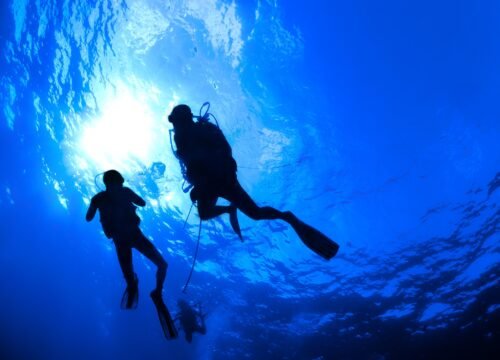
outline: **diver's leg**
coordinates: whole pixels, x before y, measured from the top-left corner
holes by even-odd
[[[225,189],[223,197],[227,199],[245,214],[255,220],[270,219],[280,219],[285,221],[290,224],[303,243],[309,248],[328,261],[335,256],[339,248],[338,244],[314,228],[304,223],[289,211],[282,212],[271,207],[258,207],[237,181],[230,187]]]
[[[197,198],[198,210],[199,216],[201,220],[208,220],[226,213],[230,214],[230,223],[233,229],[238,236],[242,239],[241,231],[239,225],[236,214],[236,207],[233,203],[229,206],[224,206],[216,205],[217,200],[219,196],[216,192],[212,192],[211,190],[207,190],[209,191],[200,192]]]
[[[237,180],[236,183],[225,191],[224,197],[246,215],[255,220],[261,220],[266,219],[270,220],[275,219],[280,219],[289,223],[293,221],[294,217],[292,213],[288,211],[286,213],[269,206],[259,207],[243,188],[241,186]]]
[[[119,263],[123,274],[127,284],[127,287],[133,287],[136,281],[135,278],[135,274],[133,269],[132,256],[132,250],[130,246],[122,244],[115,242],[115,246]]]
[[[217,200],[218,196],[210,194],[201,194],[197,200],[198,212],[201,220],[207,220],[221,215],[225,213],[228,213],[232,210],[230,206],[222,206],[216,205]]]
[[[156,279],[156,288],[154,291],[161,295],[163,286],[166,276],[167,269],[168,265],[161,254],[146,236],[138,229],[136,237],[133,246],[146,257],[157,266]]]

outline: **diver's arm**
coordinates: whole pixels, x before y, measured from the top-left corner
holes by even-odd
[[[86,214],[86,221],[89,222],[93,219],[96,213],[97,209],[95,198],[92,198],[88,210]]]
[[[138,195],[133,191],[131,189],[127,189],[130,191],[131,199],[131,201],[136,205],[142,207],[144,207],[146,204],[145,200]]]

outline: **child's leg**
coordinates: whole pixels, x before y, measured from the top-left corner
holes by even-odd
[[[121,244],[117,244],[115,241],[115,246],[120,266],[128,287],[131,288],[135,285],[135,274],[133,269],[132,256],[132,250],[130,246]]]
[[[168,265],[163,257],[149,239],[146,238],[143,233],[139,230],[133,246],[157,266],[156,279],[156,288],[154,291],[161,294],[166,276],[166,273]]]

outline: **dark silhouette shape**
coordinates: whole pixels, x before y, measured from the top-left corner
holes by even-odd
[[[156,248],[145,236],[139,228],[140,220],[136,213],[136,206],[145,206],[146,202],[129,188],[123,186],[124,179],[118,171],[114,170],[104,172],[103,181],[107,190],[98,193],[91,200],[86,216],[86,221],[91,221],[99,209],[100,219],[105,235],[113,240],[121,269],[127,284],[121,303],[122,308],[129,309],[137,307],[138,297],[138,279],[133,269],[132,256],[132,249],[134,248],[144,255],[157,266],[156,279],[156,288],[152,291],[151,296],[160,314],[160,322],[164,318],[170,318],[168,311],[163,303],[162,296],[163,285],[165,280],[168,264]],[[163,305],[164,309],[159,309],[157,305]]]
[[[197,332],[203,335],[206,334],[206,329],[205,320],[206,314],[202,314],[201,307],[199,304],[197,310],[190,306],[190,305],[187,301],[180,299],[178,303],[179,312],[175,318],[175,320],[179,320],[180,326],[184,332],[186,341],[190,343],[192,342],[193,333]]]
[[[159,319],[164,335],[166,339],[174,339],[178,337],[178,333],[173,319],[171,317],[170,313],[167,308],[164,302],[160,293],[153,291],[151,293],[151,297],[156,307]]]
[[[283,212],[269,206],[259,207],[245,191],[241,186],[236,176],[237,164],[233,157],[231,148],[221,130],[215,125],[203,119],[197,122],[193,122],[193,115],[189,106],[182,104],[175,107],[169,117],[169,121],[173,124],[175,133],[174,139],[177,149],[177,156],[185,167],[185,177],[193,186],[190,195],[193,202],[197,201],[199,215],[202,220],[210,219],[225,213],[229,214],[230,223],[234,231],[242,239],[237,217],[237,208],[253,220],[274,219],[281,219],[291,225],[305,245],[322,257],[328,260],[335,256],[339,248],[337,244],[317,230],[299,220],[292,212],[288,211]],[[216,206],[218,196],[224,198],[230,202],[229,206]]]

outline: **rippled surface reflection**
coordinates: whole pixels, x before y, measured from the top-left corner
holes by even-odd
[[[151,358],[388,359],[417,358],[415,348],[425,357],[488,358],[498,347],[500,241],[498,200],[500,183],[499,114],[494,99],[498,98],[500,48],[493,39],[495,11],[464,2],[456,12],[451,3],[410,5],[410,13],[396,4],[373,5],[359,0],[355,5],[321,2],[307,6],[301,2],[196,0],[148,1],[58,1],[19,0],[1,3],[0,72],[1,134],[4,169],[0,178],[2,300],[0,304],[1,350],[9,358]],[[198,228],[198,217],[192,214],[183,228],[191,203],[183,192],[179,166],[170,149],[167,115],[175,104],[188,103],[196,111],[207,100],[232,146],[241,183],[261,203],[289,209],[337,240],[342,247],[338,257],[327,264],[305,249],[292,232],[281,223],[241,220],[246,242],[241,245],[224,217],[203,224],[200,254],[188,295],[179,292],[190,269]],[[174,310],[178,297],[202,302],[208,313],[206,335],[195,338],[192,347],[181,341],[165,344],[146,295],[134,314],[120,312],[117,305],[123,285],[112,245],[99,233],[98,224],[85,225],[82,218],[90,199],[102,184],[96,175],[112,167],[121,170],[129,186],[142,195],[149,205],[140,212],[144,229],[168,260],[167,301]],[[145,295],[155,273],[146,260],[135,258]]]

